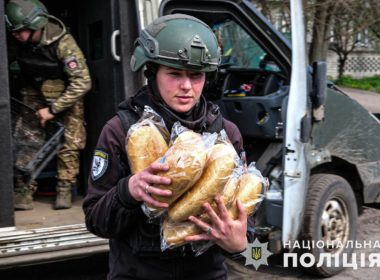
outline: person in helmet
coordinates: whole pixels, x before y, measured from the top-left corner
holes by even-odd
[[[148,105],[162,117],[170,132],[175,122],[179,122],[184,126],[196,132],[218,132],[224,129],[237,151],[242,150],[242,137],[237,127],[222,117],[218,106],[206,100],[202,93],[206,80],[207,73],[214,73],[217,69],[220,57],[216,38],[211,29],[203,22],[191,16],[178,14],[159,17],[145,28],[137,39],[130,65],[133,71],[138,71],[146,66],[145,74],[148,83],[139,90],[136,95],[119,104],[119,113],[107,122],[102,131],[98,140],[94,155],[92,172],[88,182],[88,191],[83,203],[87,228],[94,234],[110,240],[109,267],[108,279],[212,279],[226,279],[226,270],[222,250],[232,253],[244,251],[246,244],[247,214],[239,203],[239,219],[234,221],[226,215],[220,217],[207,205],[207,211],[213,215],[210,225],[195,219],[191,220],[205,232],[188,238],[193,241],[202,240],[211,240],[218,244],[199,256],[195,256],[189,245],[161,252],[160,243],[160,225],[158,220],[148,220],[141,207],[144,202],[163,208],[169,206],[152,198],[151,193],[160,196],[170,196],[170,191],[157,188],[156,184],[170,185],[170,179],[156,175],[158,172],[167,171],[169,166],[156,162],[137,174],[130,174],[125,143],[127,131],[141,116],[144,106]],[[217,198],[220,207],[225,207]]]
[[[56,120],[64,124],[64,143],[57,156],[57,179],[55,209],[69,209],[72,204],[72,189],[76,183],[76,177],[79,172],[79,152],[84,148],[86,139],[83,110],[83,97],[91,89],[91,80],[84,56],[73,37],[68,32],[64,24],[57,18],[49,14],[45,6],[37,0],[10,0],[7,4],[5,10],[5,16],[7,27],[15,42],[16,49],[11,59],[17,61],[21,71],[22,84],[21,93],[23,102],[37,110],[37,116],[40,124],[44,127],[49,120]],[[27,185],[18,177],[15,186],[15,209],[28,210],[33,209],[33,194],[36,189],[36,184]]]

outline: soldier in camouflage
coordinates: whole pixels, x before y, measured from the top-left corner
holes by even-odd
[[[8,29],[17,41],[16,58],[21,70],[22,79],[25,84],[21,91],[25,103],[37,110],[37,116],[42,127],[49,121],[54,119],[63,123],[65,128],[64,135],[64,144],[57,156],[58,181],[56,189],[57,193],[55,209],[66,209],[72,206],[72,188],[76,182],[76,178],[79,172],[79,159],[80,151],[85,147],[86,137],[84,124],[83,97],[91,89],[91,80],[84,56],[73,37],[68,33],[64,24],[57,18],[49,14],[45,6],[37,0],[10,0],[6,6],[6,19]],[[18,179],[15,186],[15,209],[29,210],[33,208],[33,194],[36,188],[34,182],[30,185],[25,185]]]

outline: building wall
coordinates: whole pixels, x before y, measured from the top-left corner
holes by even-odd
[[[344,75],[349,75],[355,78],[360,78],[372,76],[376,75],[380,75],[380,53],[373,52],[367,51],[356,51],[351,54],[346,62]],[[338,75],[338,56],[333,52],[329,51],[327,59],[327,75],[333,79],[336,79]]]

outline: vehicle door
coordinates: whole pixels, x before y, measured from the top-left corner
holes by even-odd
[[[6,51],[6,36],[5,21],[1,20],[0,23],[0,38],[1,42],[0,47],[0,69],[0,128],[2,132],[0,136],[1,151],[0,156],[0,228],[9,227],[14,226],[13,201],[13,172],[12,165],[8,163],[11,161],[12,157],[11,132],[11,122],[9,96],[8,73],[8,65]],[[4,5],[3,1],[0,1],[0,14],[4,14]]]
[[[129,62],[134,41],[138,34],[139,25],[138,20],[138,12],[135,1],[117,0],[106,1],[96,0],[87,0],[78,2],[81,7],[82,14],[79,18],[78,31],[83,41],[79,43],[84,47],[84,51],[87,55],[87,62],[91,71],[92,85],[91,93],[86,96],[86,106],[85,111],[87,123],[87,131],[88,137],[86,150],[84,154],[89,156],[84,158],[84,167],[90,167],[91,155],[101,129],[107,120],[111,118],[117,110],[118,104],[127,97],[133,95],[141,85],[141,79],[139,75],[130,71]],[[88,170],[85,170],[84,174],[89,174]]]

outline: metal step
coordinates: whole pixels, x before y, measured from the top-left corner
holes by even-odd
[[[0,232],[0,268],[15,266],[20,265],[25,265],[55,261],[65,259],[75,258],[97,253],[108,251],[108,240],[95,236],[87,230],[84,224],[76,224],[74,225],[60,226],[27,230],[14,230],[6,232]]]

